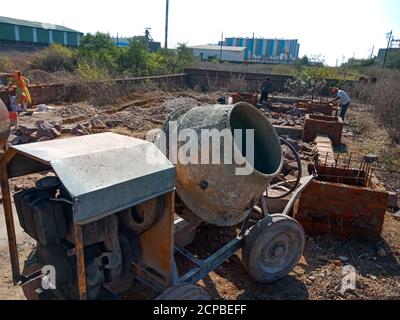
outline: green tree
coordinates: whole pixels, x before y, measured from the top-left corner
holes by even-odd
[[[140,39],[131,39],[130,44],[129,42],[129,47],[126,53],[126,65],[127,71],[129,75],[138,76],[146,76],[150,74],[150,68],[149,64],[150,54],[148,50],[148,47],[146,43]]]
[[[109,74],[115,75],[117,71],[118,67],[117,63],[118,53],[118,49],[115,45],[110,35],[108,34],[97,32],[96,34],[92,34],[88,33],[81,39],[80,45],[78,49],[77,55],[77,59],[78,63],[87,65],[108,70]]]
[[[178,70],[176,71],[181,72],[193,63],[195,62],[195,57],[192,49],[187,47],[186,44],[180,43],[178,44],[177,53],[178,64],[177,66]]]
[[[110,52],[110,53],[115,51],[115,47],[112,39],[110,35],[109,34],[97,32],[96,34],[92,34],[88,33],[89,34],[84,35],[80,41],[79,51],[82,53],[90,53],[102,51]]]

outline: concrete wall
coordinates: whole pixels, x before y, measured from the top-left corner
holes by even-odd
[[[60,84],[38,85],[33,85],[29,87],[33,105],[52,103],[58,101],[75,101],[85,97],[86,84]],[[88,83],[92,88],[98,84],[99,86],[106,84],[115,85],[117,89],[127,92],[130,90],[134,91],[137,88],[144,86],[175,89],[173,88],[185,88],[186,84],[186,74],[178,74],[172,75],[150,77],[146,77],[127,79],[118,79],[110,81],[106,81],[92,82]],[[9,92],[5,90],[0,90],[0,99],[8,106],[9,102],[8,96],[16,93],[14,92]]]
[[[234,72],[210,70],[196,69],[186,69],[185,72],[187,75],[188,86],[192,88],[201,88],[205,90],[210,90],[222,88],[226,88],[234,77],[240,77],[246,81],[249,87],[249,91],[254,92],[259,92],[262,84],[266,77],[270,77],[273,83],[273,90],[278,92],[283,91],[285,83],[292,78],[291,76],[273,75],[253,73]]]

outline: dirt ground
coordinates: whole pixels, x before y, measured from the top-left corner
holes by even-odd
[[[265,285],[258,284],[249,277],[241,263],[240,251],[200,283],[214,299],[237,299],[246,300],[253,299],[270,300],[291,299],[330,300],[353,299],[400,299],[400,223],[389,211],[386,216],[382,239],[377,243],[365,243],[333,240],[327,237],[308,237],[304,256],[298,265],[288,277],[273,284]],[[161,125],[171,111],[183,104],[199,105],[206,103],[213,103],[224,93],[201,94],[190,92],[155,92],[150,93],[137,93],[112,105],[101,107],[96,107],[83,103],[72,104],[50,105],[52,111],[19,118],[21,124],[31,124],[40,120],[74,126],[79,123],[89,122],[94,118],[115,122],[116,127],[107,130],[140,138],[144,138],[146,132]],[[365,107],[357,106],[350,110],[342,151],[354,153],[354,159],[359,158],[366,154],[373,153],[379,156],[376,173],[389,190],[400,190],[400,180],[399,147],[391,144],[384,129],[374,122],[372,114]],[[199,229],[195,242],[189,248],[200,257],[205,257],[221,247],[234,236],[236,230],[232,228],[219,228],[211,226],[206,226]],[[0,299],[24,299],[21,288],[12,286],[11,273],[2,211],[0,214]],[[34,247],[34,241],[17,226],[18,249],[21,263]],[[356,269],[357,289],[341,293],[343,269],[348,264]],[[14,191],[33,185],[42,174],[13,180],[11,186]],[[144,291],[140,298],[147,299],[152,297]],[[135,286],[132,290],[137,291],[139,287]],[[126,298],[132,297],[128,294]]]

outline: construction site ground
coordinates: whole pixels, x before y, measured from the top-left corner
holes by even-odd
[[[328,237],[307,237],[307,243],[303,258],[294,270],[288,277],[273,284],[264,285],[257,283],[250,278],[241,263],[240,251],[200,283],[214,299],[272,300],[291,299],[330,300],[353,299],[400,299],[400,222],[391,212],[387,212],[381,241],[374,243],[334,240]],[[84,103],[63,103],[49,105],[49,111],[19,117],[19,123],[23,125],[34,125],[38,120],[70,127],[90,122],[95,118],[105,122],[115,122],[113,128],[92,130],[91,133],[110,131],[143,139],[149,130],[160,127],[171,111],[180,106],[214,103],[224,92],[201,94],[192,91],[178,92],[161,92],[136,93],[111,105],[99,107]],[[379,165],[376,174],[390,191],[400,191],[400,166],[398,162],[400,151],[399,146],[391,144],[384,129],[376,122],[368,107],[356,106],[350,109],[343,140],[344,146],[339,152],[351,152],[359,157],[372,153],[379,155]],[[212,226],[202,226],[197,233],[196,240],[189,248],[200,257],[204,257],[216,251],[236,235],[236,228],[220,228]],[[0,283],[0,299],[25,299],[21,288],[13,286],[4,220],[4,214],[0,211],[0,278],[5,280]],[[15,217],[19,253],[21,265],[34,246],[34,241],[20,229],[17,217]],[[356,289],[342,293],[343,267],[347,265],[354,266],[357,272],[357,282]],[[44,175],[38,174],[12,180],[11,189],[15,191],[31,186]],[[142,285],[136,284],[132,292],[125,295],[125,299],[139,298],[144,299],[151,299],[154,293],[144,289]],[[60,138],[70,136],[64,133]]]

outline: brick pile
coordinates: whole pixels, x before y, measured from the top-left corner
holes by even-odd
[[[111,121],[104,123],[99,118],[94,118],[90,123],[88,122],[73,125],[61,124],[56,122],[52,123],[42,121],[38,121],[33,125],[18,125],[13,128],[7,142],[7,146],[13,145],[17,145],[29,143],[49,141],[57,138],[64,134],[68,135],[79,136],[109,131],[109,129],[118,125]]]
[[[258,96],[257,94],[245,93],[236,93],[232,95],[233,103],[234,104],[238,103],[239,102],[246,102],[254,106],[256,106],[258,102]]]

